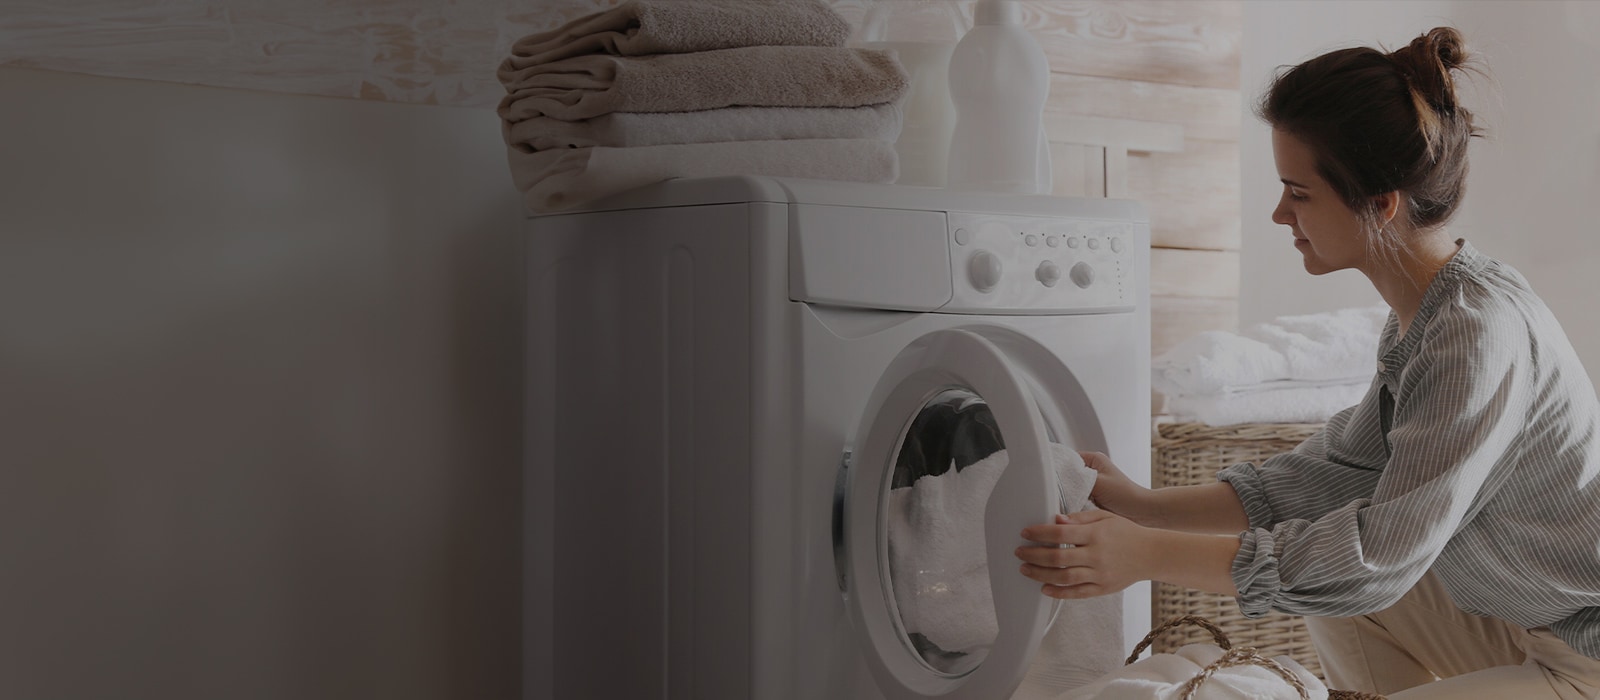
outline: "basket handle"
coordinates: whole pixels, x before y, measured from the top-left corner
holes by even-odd
[[[1142,652],[1151,645],[1158,636],[1170,629],[1185,624],[1194,624],[1207,630],[1211,635],[1218,646],[1225,650],[1232,650],[1231,643],[1221,629],[1205,618],[1193,615],[1185,615],[1170,619],[1150,632],[1137,644],[1132,653],[1125,661],[1125,665],[1134,663]]]
[[[1191,700],[1199,687],[1217,671],[1231,666],[1255,665],[1264,667],[1275,672],[1296,690],[1301,700],[1309,700],[1308,691],[1298,677],[1278,662],[1260,655],[1256,650],[1249,648],[1229,649],[1222,657],[1205,668],[1183,686],[1180,696],[1180,700]]]

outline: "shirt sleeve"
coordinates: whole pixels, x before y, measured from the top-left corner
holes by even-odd
[[[1531,372],[1527,328],[1508,317],[1449,304],[1431,321],[1413,358],[1401,372],[1389,438],[1390,457],[1370,497],[1350,500],[1317,517],[1277,518],[1270,527],[1255,527],[1243,533],[1232,571],[1242,613],[1257,617],[1273,609],[1290,613],[1323,616],[1349,616],[1384,609],[1396,602],[1429,568],[1442,549],[1504,479],[1503,456],[1523,432]],[[1297,487],[1315,489],[1316,482],[1302,481]]]
[[[1251,463],[1236,464],[1219,472],[1217,478],[1233,486],[1247,515],[1250,528],[1270,529],[1280,522],[1298,519],[1313,520],[1356,499],[1371,497],[1383,465],[1363,462],[1353,456],[1329,449],[1329,442],[1353,429],[1352,418],[1362,406],[1358,404],[1336,414],[1318,431],[1290,452],[1271,457],[1258,466]],[[1377,402],[1375,393],[1381,385],[1374,381],[1374,388],[1361,403]]]

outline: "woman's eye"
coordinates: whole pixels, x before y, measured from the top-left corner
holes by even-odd
[[[1296,193],[1291,190],[1289,194],[1290,199],[1296,201],[1304,201],[1308,199],[1308,197],[1302,194]]]

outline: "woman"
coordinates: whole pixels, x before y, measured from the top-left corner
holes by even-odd
[[[1054,598],[1081,598],[1109,593],[1146,578],[1235,596],[1246,616],[1276,610],[1305,616],[1331,687],[1381,693],[1397,698],[1600,698],[1600,438],[1600,408],[1590,381],[1556,320],[1519,273],[1444,232],[1462,197],[1473,116],[1458,104],[1452,77],[1466,59],[1457,31],[1438,27],[1391,54],[1365,48],[1336,51],[1305,62],[1278,77],[1261,103],[1284,192],[1272,220],[1289,228],[1308,272],[1315,275],[1350,268],[1363,272],[1393,310],[1380,342],[1376,378],[1362,402],[1335,415],[1319,433],[1286,455],[1227,468],[1216,484],[1149,490],[1129,480],[1101,454],[1084,455],[1099,475],[1092,497],[1101,508],[1023,530],[1024,539],[1051,545],[1018,548],[1023,572]]]

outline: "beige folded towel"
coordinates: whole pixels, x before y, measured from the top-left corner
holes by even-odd
[[[567,120],[587,119],[611,112],[678,112],[741,106],[802,107],[855,107],[897,101],[908,87],[908,76],[892,51],[843,48],[760,46],[683,54],[668,54],[637,58],[597,55],[581,56],[512,72],[502,71],[500,77],[508,92],[500,104],[499,115],[510,123],[541,116]]]
[[[898,176],[898,166],[892,142],[844,139],[807,139],[648,146],[633,148],[594,147],[527,153],[511,150],[508,154],[514,182],[532,211],[545,212],[568,208],[609,195],[671,178],[747,175],[890,183]]]
[[[505,125],[505,142],[513,148],[526,152],[585,147],[631,147],[675,144],[804,139],[864,139],[894,142],[898,137],[903,122],[898,102],[851,108],[738,107],[690,112],[654,113],[615,112],[586,120],[570,121],[541,117]]]
[[[506,64],[516,69],[590,53],[603,53],[632,56],[665,53],[679,53],[764,45],[842,46],[851,32],[849,23],[820,0],[633,0],[608,10],[581,17],[557,29],[523,38],[515,43]]]

